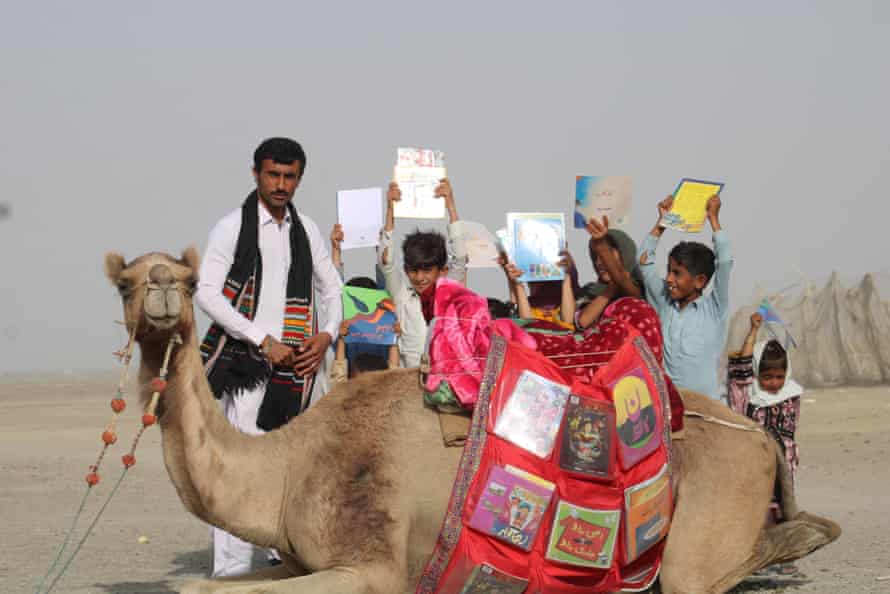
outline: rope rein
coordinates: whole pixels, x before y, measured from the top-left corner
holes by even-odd
[[[761,432],[762,428],[743,425],[724,420],[708,415],[703,414],[696,411],[687,410],[683,411],[685,417],[697,418],[707,422],[723,426],[729,428],[752,432]]]
[[[149,384],[153,392],[142,416],[142,424],[135,436],[128,452],[122,456],[123,470],[83,535],[69,555],[62,567],[49,584],[43,591],[44,582],[52,575],[71,539],[72,534],[85,507],[86,501],[93,488],[100,482],[99,469],[109,447],[117,441],[116,429],[118,417],[126,408],[124,394],[129,375],[129,368],[136,342],[135,338],[138,326],[138,320],[132,329],[126,346],[114,354],[119,357],[123,367],[115,395],[110,402],[113,413],[102,434],[103,446],[94,464],[90,466],[86,478],[87,488],[55,558],[35,590],[35,594],[49,594],[67,570],[92,532],[111,500],[117,492],[130,468],[136,464],[135,451],[145,430],[157,422],[156,411],[161,394],[166,390],[170,359],[175,346],[183,343],[181,336],[177,333],[170,338],[163,359],[162,366],[157,377],[152,378]]]

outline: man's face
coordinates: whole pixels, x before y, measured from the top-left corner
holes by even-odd
[[[692,301],[698,297],[707,283],[707,278],[702,274],[693,276],[686,267],[682,265],[673,258],[669,258],[668,265],[668,272],[665,281],[671,299],[683,303],[687,303]]]
[[[430,286],[434,285],[439,277],[447,274],[448,270],[447,266],[443,267],[434,266],[422,268],[414,268],[405,266],[405,272],[415,292],[422,295]]]
[[[260,199],[270,208],[278,210],[284,208],[292,198],[299,184],[302,171],[302,164],[299,160],[289,164],[277,163],[270,159],[264,159],[260,165],[260,171],[253,170]]]

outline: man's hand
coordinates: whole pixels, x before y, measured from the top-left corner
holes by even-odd
[[[720,231],[721,227],[719,220],[719,212],[722,205],[721,199],[717,194],[708,199],[706,207],[707,218],[714,232]]]
[[[290,364],[293,360],[294,352],[291,347],[282,343],[271,336],[267,335],[261,345],[261,349],[268,361],[274,366],[278,366]]]
[[[452,187],[448,178],[442,178],[434,190],[434,196],[437,198],[442,198],[449,213],[450,219],[452,223],[458,220],[455,201],[454,199]]]
[[[330,345],[332,341],[331,336],[326,332],[320,332],[304,342],[296,353],[293,362],[294,371],[299,375],[303,376],[312,374],[318,369],[323,358],[326,350]]]
[[[609,230],[609,224],[608,217],[604,215],[602,222],[598,221],[592,217],[587,221],[586,230],[590,233],[592,241],[599,242],[605,240]]]

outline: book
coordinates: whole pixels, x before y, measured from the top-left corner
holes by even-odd
[[[613,402],[615,409],[615,422],[619,456],[622,468],[626,470],[633,467],[641,460],[658,449],[663,431],[663,418],[658,400],[651,389],[643,369],[638,366],[610,385],[613,395]]]
[[[538,477],[533,480],[500,466],[492,466],[486,480],[484,490],[480,496],[469,522],[471,527],[527,551],[531,549],[545,512],[549,504],[555,487],[550,483],[549,487]]]
[[[524,273],[518,280],[525,282],[560,280],[564,279],[564,270],[558,264],[561,258],[560,253],[565,248],[565,230],[563,213],[507,213],[507,230],[512,242],[510,253],[515,265]]]
[[[638,558],[667,535],[670,526],[673,503],[668,465],[666,463],[654,477],[642,483],[630,487],[625,490],[625,548],[626,556],[625,563],[630,563]]]
[[[613,478],[612,465],[613,453],[612,438],[615,425],[615,416],[614,407],[611,403],[587,398],[572,394],[567,402],[560,453],[560,467],[567,471],[579,473],[595,478],[608,479]]]
[[[522,594],[528,586],[529,581],[506,573],[486,563],[475,566],[459,594]]]
[[[461,220],[462,234],[461,239],[464,243],[467,255],[467,268],[493,268],[499,266],[498,261],[499,252],[497,238],[482,224],[469,221]]]
[[[518,379],[516,385],[507,400],[496,421],[494,429],[495,434],[528,451],[541,458],[546,458],[551,454],[562,419],[569,392],[568,387],[545,378],[525,369]]]
[[[561,500],[557,506],[546,555],[547,559],[573,565],[603,569],[608,569],[612,564],[621,514],[620,510],[599,510],[586,508]]]
[[[396,218],[440,219],[445,217],[445,205],[443,200],[434,196],[435,189],[446,174],[443,152],[435,150],[399,147],[397,151],[397,162],[394,172],[394,178],[401,191],[401,200],[395,203],[393,213]]]
[[[632,203],[632,178],[627,176],[576,176],[575,193],[574,228],[585,228],[588,220],[593,217],[601,221],[604,216],[608,216],[611,227],[629,225]]]
[[[703,229],[706,218],[706,206],[708,201],[712,196],[717,195],[722,191],[724,184],[720,182],[714,182],[687,178],[683,178],[678,185],[673,195],[673,203],[670,211],[662,217],[661,224],[666,227],[675,229],[689,233],[698,233]]]
[[[373,344],[392,345],[396,343],[395,325],[396,319],[394,302],[388,292],[349,286],[344,286],[342,294],[343,312],[343,319],[349,321],[349,333],[343,338],[346,344],[366,343]]]
[[[343,190],[337,192],[337,219],[342,228],[344,236],[341,246],[343,250],[378,246],[380,230],[383,226],[382,206],[383,194],[382,188],[366,188],[353,190]]]

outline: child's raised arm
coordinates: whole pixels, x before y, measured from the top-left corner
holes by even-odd
[[[752,356],[758,332],[764,319],[760,313],[755,312],[750,319],[751,325],[748,333],[745,339],[739,356],[744,357],[750,357]]]
[[[522,275],[522,271],[507,259],[503,254],[499,260],[507,278],[511,299],[517,306],[519,318],[526,319],[531,319],[533,316],[526,292],[525,287],[518,280]]]
[[[333,227],[330,237],[331,245],[331,255],[332,263],[339,273],[342,281],[344,274],[344,266],[342,258],[342,253],[341,244],[344,238],[344,233],[341,225],[337,222]]]
[[[575,297],[572,283],[571,270],[574,266],[573,258],[567,249],[560,252],[561,258],[559,264],[564,272],[564,277],[561,290],[560,319],[565,323],[573,326],[574,322],[576,307]]]

